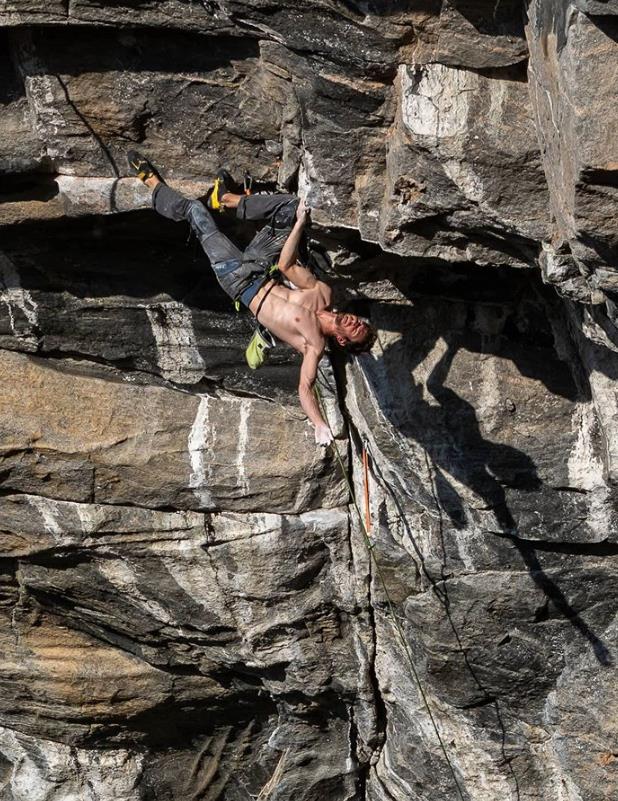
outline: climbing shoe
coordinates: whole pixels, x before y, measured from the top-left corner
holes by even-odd
[[[144,182],[148,179],[154,177],[160,178],[159,174],[150,162],[136,150],[129,150],[127,154],[127,158],[130,169],[135,176]]]
[[[224,212],[225,208],[222,202],[222,196],[228,193],[240,194],[240,189],[228,171],[224,169],[220,169],[217,174],[214,184],[208,195],[207,204],[208,208],[213,211]]]

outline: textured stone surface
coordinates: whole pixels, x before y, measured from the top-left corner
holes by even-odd
[[[604,291],[615,292],[617,287],[616,268],[616,166],[618,162],[616,135],[618,120],[612,99],[616,80],[618,46],[616,40],[618,29],[613,18],[588,16],[585,12],[600,13],[601,3],[583,3],[580,11],[566,3],[555,0],[547,3],[531,2],[528,35],[531,56],[529,66],[531,94],[544,160],[554,222],[550,237],[553,248],[574,265],[569,276],[548,272],[548,280],[559,285],[566,278],[575,279],[567,287],[567,293],[576,299],[602,301]],[[604,14],[613,9],[604,8]]]
[[[615,716],[608,703],[615,656],[615,578],[616,574],[615,495],[607,484],[599,422],[607,414],[603,401],[578,387],[554,349],[563,333],[555,318],[554,299],[539,309],[537,297],[513,292],[520,278],[500,281],[485,281],[483,300],[460,291],[460,299],[417,298],[394,313],[379,300],[370,311],[382,330],[372,358],[363,359],[361,371],[349,371],[348,407],[373,460],[372,490],[377,559],[406,632],[411,652],[460,784],[482,799],[558,797],[559,787],[578,787],[582,798],[609,798],[616,785],[601,788],[594,776],[612,763],[606,749],[614,740]],[[437,786],[448,798],[458,794],[389,616],[379,604],[385,592],[374,574],[372,593],[377,613],[376,673],[387,709],[386,744],[369,776],[368,798],[431,797]],[[590,695],[573,690],[580,660],[587,665]],[[599,717],[587,728],[573,722],[590,703]]]
[[[345,499],[345,488],[314,446],[308,424],[299,415],[261,400],[190,395],[159,387],[139,387],[127,382],[73,374],[6,351],[0,355],[0,372],[5,387],[0,408],[3,438],[1,461],[4,487],[64,500],[124,503],[158,507],[246,510],[299,511],[317,505],[333,505]],[[296,455],[293,464],[287,459],[290,447]],[[281,440],[276,433],[283,427],[287,435]],[[26,397],[21,388],[28,386]]]
[[[0,800],[9,801],[251,801],[272,778],[271,801],[609,801],[616,797],[616,624],[618,473],[615,85],[618,4],[612,0],[417,0],[147,0],[0,1]],[[173,187],[202,197],[221,163],[239,177],[248,168],[264,188],[301,189],[312,207],[311,251],[335,287],[338,303],[369,315],[380,331],[371,354],[347,361],[335,351],[321,365],[319,386],[362,517],[366,514],[362,449],[368,453],[369,552],[336,455],[318,449],[296,398],[299,358],[282,346],[258,373],[247,370],[242,353],[252,330],[248,315],[236,315],[184,225],[155,217],[145,187],[127,175],[125,151],[136,146],[148,153]],[[254,234],[223,215],[216,221],[241,244]]]

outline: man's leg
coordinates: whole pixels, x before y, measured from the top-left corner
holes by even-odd
[[[139,152],[132,150],[127,153],[129,166],[133,173],[152,190],[152,204],[154,209],[163,216],[174,221],[187,220],[199,239],[219,283],[224,290],[232,299],[236,300],[251,280],[258,267],[243,257],[243,253],[218,229],[209,211],[200,201],[188,199],[164,184],[158,173],[151,163]]]
[[[288,194],[259,194],[241,197],[237,209],[237,215],[240,219],[251,220],[264,220],[268,221],[254,237],[245,250],[245,256],[252,259],[266,267],[275,264],[290,233],[294,223],[299,200],[296,196]]]
[[[239,219],[252,221],[269,220],[277,229],[289,228],[293,226],[299,199],[295,195],[280,193],[260,194],[241,196],[236,207],[236,214]]]
[[[213,267],[218,263],[242,259],[242,253],[223,233],[219,231],[208,209],[199,201],[186,198],[182,195],[156,179],[149,179],[146,183],[153,186],[152,204],[154,209],[163,216],[174,221],[187,220],[198,238]]]

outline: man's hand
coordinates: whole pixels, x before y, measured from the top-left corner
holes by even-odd
[[[333,441],[333,437],[330,429],[327,424],[319,424],[315,426],[315,440],[317,444],[323,446],[327,446]]]
[[[296,218],[298,222],[304,225],[307,221],[307,218],[310,210],[307,205],[304,198],[300,198],[296,214]]]

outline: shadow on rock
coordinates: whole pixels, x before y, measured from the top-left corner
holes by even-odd
[[[406,438],[422,447],[431,479],[431,490],[440,522],[440,536],[445,561],[444,515],[455,529],[465,529],[470,514],[460,488],[465,487],[483,502],[483,511],[493,511],[498,528],[490,533],[508,537],[517,549],[533,581],[564,619],[589,642],[599,663],[608,666],[612,664],[610,653],[604,643],[587,625],[559,587],[541,567],[533,542],[521,538],[517,513],[510,508],[508,491],[520,493],[539,492],[543,487],[536,464],[529,454],[510,445],[490,441],[483,433],[474,405],[459,395],[447,382],[456,355],[462,350],[512,360],[521,374],[541,382],[551,393],[572,401],[585,399],[587,394],[577,387],[566,363],[559,360],[553,350],[554,343],[547,321],[537,330],[533,324],[518,341],[514,313],[502,318],[500,331],[489,337],[475,329],[475,318],[469,303],[453,301],[447,314],[435,312],[435,299],[403,307],[372,304],[373,317],[387,317],[396,336],[384,345],[376,362],[365,364],[364,372],[385,417]],[[406,513],[390,481],[381,480],[380,484],[392,497],[421,565],[447,615],[466,664],[483,698],[489,703],[495,703],[468,661],[458,633],[450,615],[445,564],[440,584],[429,573],[406,520]],[[424,382],[413,375],[413,371],[434,360],[439,355]],[[536,317],[546,315],[548,310],[537,299]],[[475,379],[473,373],[454,378],[460,382]],[[537,337],[537,331],[543,347],[532,348],[533,337]],[[530,302],[519,296],[513,305]],[[399,487],[403,494],[409,493],[409,487]]]

